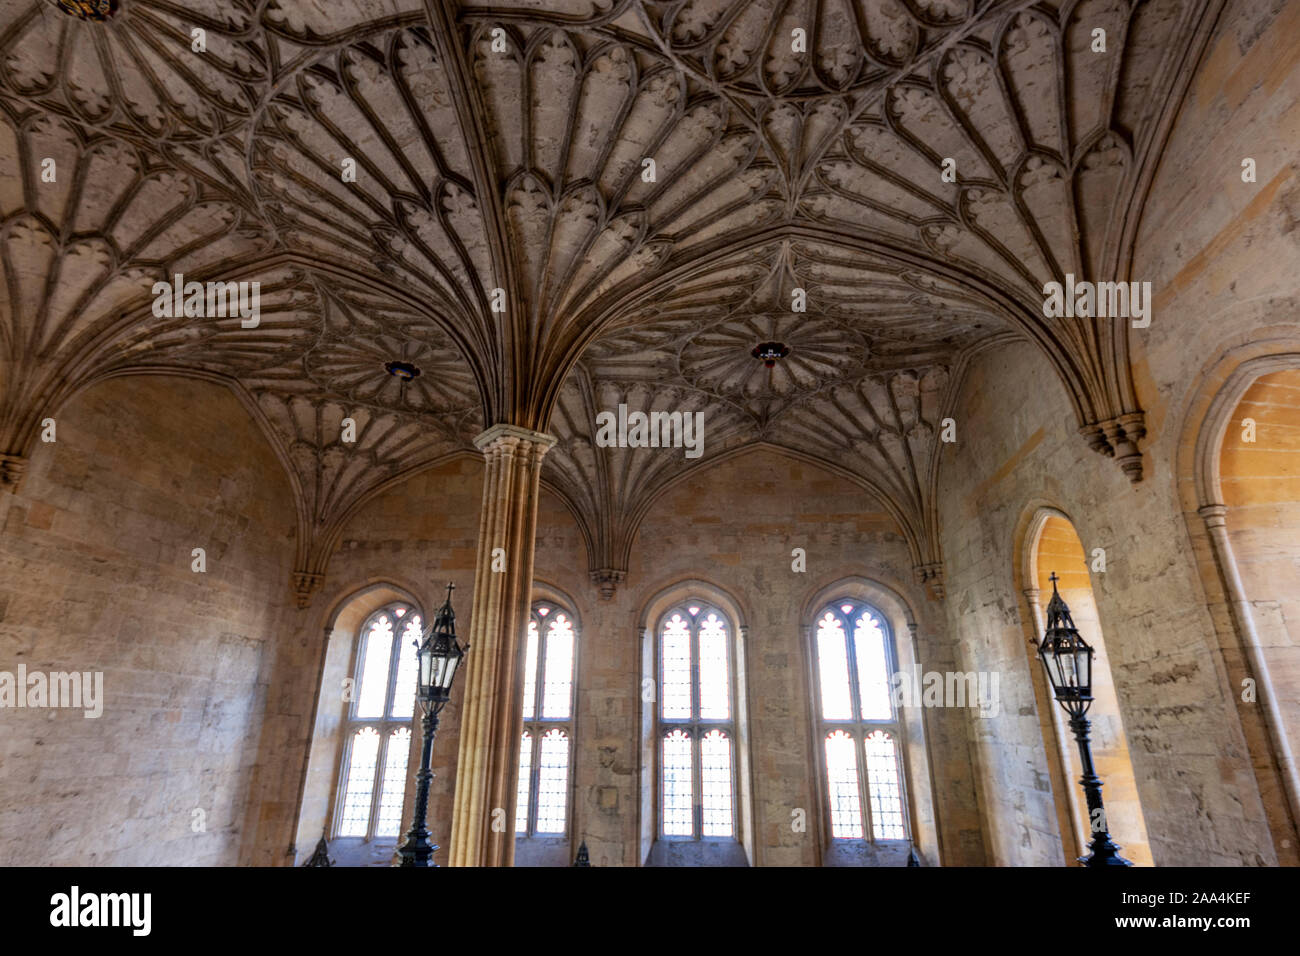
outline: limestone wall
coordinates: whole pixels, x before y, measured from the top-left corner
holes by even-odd
[[[280,637],[293,555],[293,504],[282,470],[239,401],[223,386],[179,378],[130,377],[94,386],[54,413],[56,442],[37,445],[18,495],[0,495],[0,671],[103,671],[103,716],[86,719],[80,710],[0,710],[0,864],[227,865],[237,863],[257,738],[262,722],[274,645]],[[192,571],[192,548],[206,551],[206,573]]]

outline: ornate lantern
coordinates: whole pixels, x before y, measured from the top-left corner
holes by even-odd
[[[1053,584],[1053,594],[1047,609],[1047,623],[1039,654],[1047,672],[1047,677],[1056,698],[1072,717],[1084,714],[1092,702],[1092,663],[1094,650],[1082,637],[1074,624],[1068,607],[1056,589],[1057,576],[1054,572],[1050,578]]]

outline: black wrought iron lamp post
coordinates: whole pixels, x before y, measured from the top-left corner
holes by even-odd
[[[1039,652],[1056,699],[1069,715],[1069,724],[1078,744],[1082,769],[1080,782],[1084,789],[1093,836],[1088,857],[1079,858],[1085,867],[1117,866],[1128,867],[1134,864],[1119,855],[1120,847],[1110,840],[1101,793],[1102,784],[1095,772],[1089,742],[1090,721],[1085,716],[1092,702],[1092,664],[1094,649],[1086,643],[1074,625],[1069,609],[1056,589],[1057,575],[1053,572],[1050,578],[1053,584],[1053,594],[1047,609],[1047,626]]]
[[[416,775],[417,787],[413,823],[399,851],[401,867],[437,867],[432,857],[438,846],[431,844],[426,822],[430,787],[433,774],[430,768],[432,746],[441,711],[449,700],[452,685],[462,659],[469,648],[460,646],[455,636],[455,616],[451,604],[451,595],[454,585],[449,583],[446,602],[438,612],[434,622],[421,643],[417,645],[419,662],[417,697],[423,708],[422,724],[423,736],[420,767]]]

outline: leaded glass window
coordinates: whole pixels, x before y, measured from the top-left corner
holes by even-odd
[[[868,605],[846,599],[823,608],[816,619],[813,647],[821,710],[820,721],[830,835],[835,840],[903,840],[908,838],[899,746],[901,731],[891,692],[893,647],[885,617]]]
[[[400,834],[402,808],[407,782],[406,772],[412,737],[411,722],[415,708],[417,661],[415,644],[420,641],[423,624],[418,610],[399,602],[376,611],[364,622],[357,647],[352,699],[348,705],[344,747],[333,836],[368,839],[396,839]]]
[[[659,834],[667,839],[736,839],[736,813],[734,664],[731,626],[723,612],[702,602],[689,601],[667,612],[660,622],[657,638],[659,682],[657,725],[659,780]]]
[[[523,721],[516,795],[515,830],[517,837],[562,837],[567,831],[572,758],[574,687],[577,630],[572,615],[562,607],[547,601],[534,604],[525,636],[523,695]]]

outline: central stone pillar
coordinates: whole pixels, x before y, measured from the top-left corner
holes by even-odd
[[[485,456],[486,464],[466,667],[449,859],[452,866],[512,866],[514,851],[515,778],[522,726],[520,642],[530,609],[540,468],[545,453],[557,441],[553,436],[505,424],[492,426],[474,440]]]

